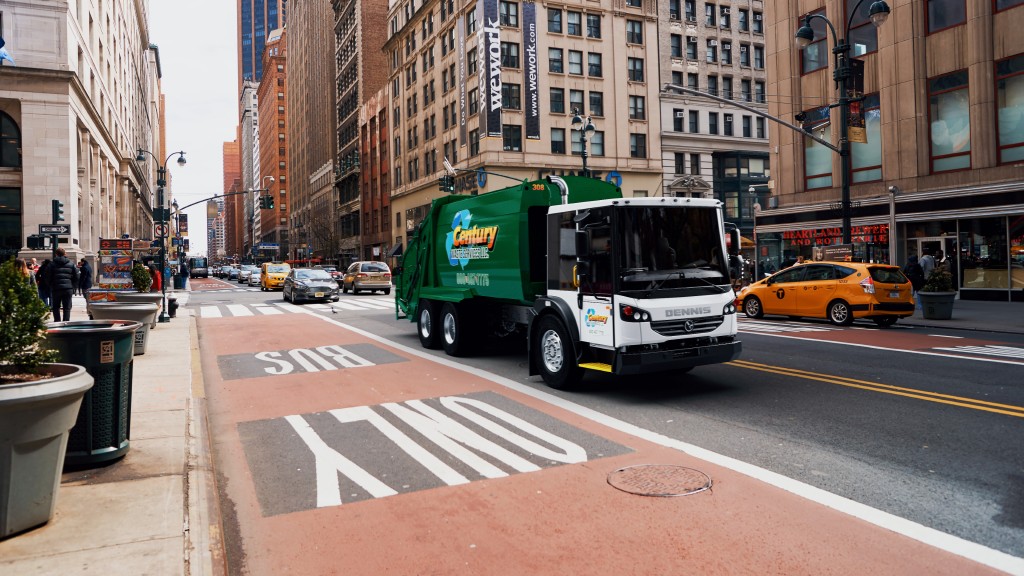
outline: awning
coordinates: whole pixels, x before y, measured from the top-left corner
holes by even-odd
[[[402,255],[403,251],[403,244],[400,243],[396,245],[388,252],[387,257],[391,258],[396,257]]]

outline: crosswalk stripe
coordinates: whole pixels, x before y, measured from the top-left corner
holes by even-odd
[[[253,314],[251,310],[245,305],[239,304],[230,304],[226,306],[233,316],[252,316]]]
[[[200,309],[200,316],[206,318],[216,318],[223,317],[218,306],[202,306]]]
[[[360,299],[358,300],[348,300],[349,303],[367,307],[371,309],[391,309],[394,305],[394,300],[382,301],[379,299]]]
[[[264,315],[270,315],[283,314],[283,311],[271,305],[267,304],[252,304],[253,308],[259,312]]]
[[[335,308],[339,308],[349,310],[353,310],[357,311],[367,309],[362,307],[354,305],[350,302],[346,300],[340,300],[332,304]]]
[[[1024,349],[1012,347],[991,345],[985,346],[960,346],[954,347],[934,348],[937,350],[956,352],[968,353],[1024,359]]]

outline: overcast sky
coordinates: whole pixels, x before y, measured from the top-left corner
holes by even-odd
[[[177,1],[157,0],[148,3],[151,11],[150,32],[151,42],[159,46],[162,74],[162,87],[166,97],[166,141],[168,153],[181,150],[186,152],[187,165],[179,168],[174,157],[168,165],[173,175],[171,194],[182,206],[223,192],[222,142],[234,140],[237,123],[237,89],[236,2],[224,0],[181,0]],[[207,254],[205,202],[187,209],[189,225],[190,254]]]

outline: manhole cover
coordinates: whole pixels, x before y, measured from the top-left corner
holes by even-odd
[[[638,495],[666,497],[675,496],[683,496],[700,492],[711,488],[712,483],[710,477],[697,470],[675,465],[637,465],[619,469],[609,474],[607,482],[612,486],[622,491]]]

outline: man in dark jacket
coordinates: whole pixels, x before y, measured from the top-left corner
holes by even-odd
[[[49,268],[49,284],[51,292],[51,309],[54,322],[69,321],[72,302],[72,294],[79,281],[79,274],[77,266],[66,257],[65,249],[57,248],[55,257]],[[61,314],[62,307],[64,312],[62,318]]]
[[[79,272],[80,270],[80,277],[78,285],[80,291],[82,295],[87,295],[88,291],[92,288],[93,280],[93,274],[91,266],[84,257],[80,261]]]

